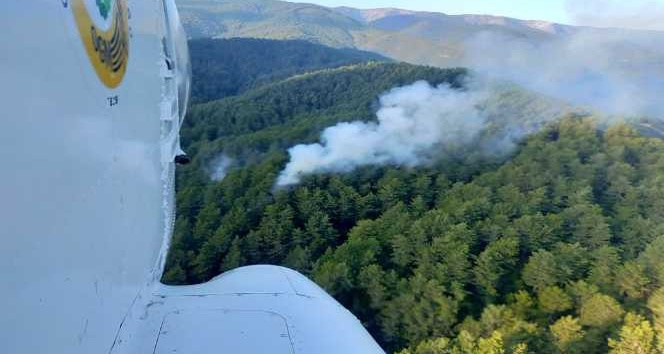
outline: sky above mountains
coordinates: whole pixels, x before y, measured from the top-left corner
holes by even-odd
[[[486,14],[532,20],[543,20],[566,24],[606,27],[619,27],[658,30],[664,30],[664,0],[515,0],[440,0],[436,1],[428,0],[312,0],[311,2],[325,6],[348,6],[358,8],[374,8],[393,7],[411,10],[441,12],[449,14]]]

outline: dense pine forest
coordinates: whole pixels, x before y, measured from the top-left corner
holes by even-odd
[[[321,69],[332,68],[371,61],[385,61],[389,60],[377,54],[351,49],[336,49],[300,40],[285,41],[258,39],[197,39],[189,42],[192,64],[193,77],[192,95],[194,102],[200,103],[235,95],[271,82],[287,78],[291,76]]]
[[[182,141],[194,162],[178,171],[178,216],[164,283],[187,284],[206,281],[237,266],[264,263],[288,266],[310,277],[354,313],[387,351],[404,354],[593,353],[664,353],[664,141],[644,137],[627,124],[604,125],[597,117],[567,114],[522,140],[510,154],[488,158],[469,153],[457,156],[442,155],[438,160],[421,168],[364,167],[348,173],[310,176],[293,188],[275,189],[274,181],[288,160],[287,149],[295,144],[316,142],[322,129],[342,121],[375,119],[376,99],[388,89],[421,80],[462,89],[467,72],[462,69],[441,69],[393,63],[366,63],[308,73],[310,64],[298,64],[284,71],[301,74],[290,78],[269,77],[271,56],[253,58],[260,70],[249,80],[199,88],[198,103],[217,96],[227,98],[193,105],[183,128]],[[516,94],[498,97],[498,104],[529,108],[532,101]],[[197,50],[209,47],[203,42],[191,46],[198,77],[211,68],[197,68],[208,53],[197,57]],[[230,160],[223,178],[211,178],[220,155]],[[522,108],[517,119],[529,120]]]

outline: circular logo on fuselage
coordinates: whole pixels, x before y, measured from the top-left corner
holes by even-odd
[[[78,30],[89,58],[100,80],[109,88],[115,88],[120,85],[126,72],[129,58],[129,36],[128,9],[126,0],[70,0],[71,6]]]

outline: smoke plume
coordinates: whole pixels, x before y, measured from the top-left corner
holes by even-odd
[[[485,32],[466,41],[464,63],[474,71],[474,77],[484,79],[467,84],[465,90],[454,90],[447,86],[433,87],[424,81],[392,90],[381,97],[376,122],[359,122],[341,123],[322,132],[320,143],[295,146],[289,150],[291,159],[277,181],[278,186],[297,184],[303,176],[318,173],[350,171],[359,166],[390,164],[409,167],[425,164],[455,149],[491,154],[509,153],[519,139],[538,130],[546,123],[559,118],[566,112],[577,111],[598,113],[609,122],[617,120],[660,119],[664,117],[664,106],[660,102],[664,89],[664,32],[615,29],[578,28],[558,26],[555,32],[542,38],[532,38]],[[644,6],[620,7],[616,1],[595,0],[583,5],[569,5],[579,19],[595,6],[607,6],[607,16],[601,18],[614,26],[628,26],[628,19],[642,24],[639,28],[657,29],[661,21],[649,25],[647,14],[659,14],[662,7],[653,3],[635,2]],[[601,25],[600,18],[586,19],[591,24]],[[526,90],[511,88],[512,83]]]
[[[664,105],[659,104],[664,88],[664,32],[654,32],[619,29],[565,28],[557,34],[545,40],[531,40],[527,38],[510,37],[490,32],[482,33],[465,43],[466,54],[465,63],[477,72],[490,77],[514,82],[530,90],[561,99],[576,105],[587,107],[610,115],[664,117]]]
[[[210,179],[216,182],[222,181],[226,176],[230,167],[233,165],[234,160],[224,154],[222,154],[212,160],[210,164],[209,171]]]
[[[664,113],[664,109],[658,102],[664,89],[664,52],[649,45],[653,40],[631,36],[626,33],[615,33],[609,36],[589,30],[539,45],[534,45],[513,39],[501,38],[493,34],[487,33],[474,39],[467,48],[469,53],[468,61],[470,66],[488,76],[513,81],[531,90],[563,99],[577,105],[587,106],[610,114],[660,116]]]
[[[289,150],[291,160],[278,178],[277,186],[285,186],[299,183],[302,176],[315,173],[332,172],[347,172],[364,165],[383,165],[390,164],[413,167],[431,161],[440,152],[476,143],[482,132],[487,126],[489,116],[483,107],[490,95],[487,90],[479,89],[461,91],[453,89],[446,85],[435,87],[421,80],[409,86],[394,89],[380,97],[380,108],[377,112],[377,122],[358,122],[340,123],[323,131],[320,144],[298,145]]]
[[[605,27],[615,27],[649,30],[664,30],[664,3],[660,0],[585,0],[581,1],[577,0],[568,0],[566,6],[573,23],[584,26]]]

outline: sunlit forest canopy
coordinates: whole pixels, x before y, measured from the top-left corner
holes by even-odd
[[[287,266],[308,275],[356,315],[386,350],[406,354],[459,353],[654,353],[664,350],[664,158],[664,141],[643,136],[628,124],[605,124],[601,117],[568,114],[544,125],[540,131],[522,139],[509,154],[491,158],[471,153],[442,157],[434,162],[415,168],[395,166],[367,166],[344,173],[319,174],[305,177],[300,185],[275,190],[275,179],[288,161],[287,149],[295,144],[317,142],[323,129],[342,121],[375,119],[376,99],[387,90],[423,79],[433,84],[448,83],[460,90],[468,73],[461,69],[448,70],[394,63],[368,63],[320,71],[272,81],[235,96],[193,106],[183,131],[183,143],[195,160],[178,173],[178,219],[164,281],[171,284],[188,284],[206,281],[237,266],[267,263]],[[221,153],[232,160],[223,179],[213,181],[210,177],[213,162]],[[506,106],[531,107],[532,101],[513,92],[496,99]],[[515,119],[529,120],[527,113]]]

